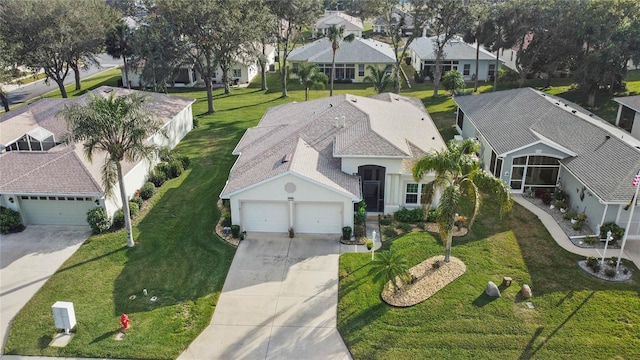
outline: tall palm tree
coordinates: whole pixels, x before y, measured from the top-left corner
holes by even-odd
[[[83,151],[88,160],[92,161],[95,156],[104,156],[104,163],[101,170],[102,174],[102,183],[105,189],[105,193],[110,196],[116,183],[118,184],[124,213],[128,247],[134,247],[128,202],[125,189],[121,162],[126,161],[134,162],[144,158],[151,163],[159,150],[157,146],[146,141],[150,136],[161,131],[163,124],[148,107],[145,102],[145,98],[136,94],[117,96],[112,92],[108,97],[104,97],[90,93],[87,103],[76,103],[66,106],[60,113],[66,120],[69,132],[64,141],[68,143],[83,142]]]
[[[365,76],[363,80],[366,82],[371,83],[378,94],[383,93],[388,86],[392,84],[392,78],[390,74],[391,73],[392,65],[387,65],[384,69],[380,69],[379,67],[371,65],[367,65],[367,70],[369,71],[369,75]]]
[[[120,21],[107,32],[105,41],[106,53],[116,59],[121,57],[123,61],[126,86],[130,88],[127,56],[131,56],[133,52],[130,45],[132,35],[132,31],[128,25],[124,21]]]
[[[478,84],[479,60],[479,55],[480,45],[486,41],[489,36],[488,31],[488,13],[487,9],[489,5],[485,0],[474,3],[471,7],[471,16],[474,20],[469,23],[469,27],[464,32],[463,37],[463,41],[476,44],[475,70],[474,75],[474,88],[473,92],[477,92]]]
[[[440,192],[440,200],[436,213],[436,221],[439,226],[439,233],[446,246],[445,262],[449,262],[451,249],[453,227],[463,198],[469,198],[473,204],[473,212],[467,225],[470,229],[481,207],[481,193],[490,194],[500,204],[500,216],[511,210],[512,204],[510,189],[504,181],[495,177],[480,168],[480,161],[476,154],[480,149],[480,143],[473,139],[466,139],[462,141],[451,140],[445,149],[428,154],[417,161],[413,168],[413,176],[416,181],[420,182],[425,174],[434,173],[436,178],[427,185],[424,202],[430,203],[436,190]]]
[[[346,36],[344,36],[345,29],[343,26],[339,27],[332,25],[328,30],[327,36],[329,40],[332,44],[332,52],[333,50],[332,59],[332,67],[330,81],[330,96],[334,95],[333,94],[333,87],[335,75],[335,59],[336,53],[340,46],[339,46],[341,41],[351,42],[355,39],[355,35],[353,33]]]
[[[408,283],[410,279],[409,264],[406,258],[397,252],[387,250],[377,253],[376,258],[373,262],[373,267],[370,269],[375,281],[382,279],[385,283],[390,281],[392,283],[394,291],[400,290],[401,286],[397,283],[399,279],[401,283]]]
[[[305,86],[305,101],[308,101],[310,88],[319,89],[324,89],[324,84],[328,81],[328,77],[322,72],[318,68],[317,64],[307,63],[300,63],[298,67],[297,74],[301,84]]]

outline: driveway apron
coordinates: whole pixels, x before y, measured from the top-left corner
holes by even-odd
[[[210,325],[198,337],[178,359],[351,359],[348,351],[336,327],[338,282],[339,242],[321,235],[298,235],[293,240],[281,235],[263,234],[249,234],[248,238],[241,242],[231,266]]]

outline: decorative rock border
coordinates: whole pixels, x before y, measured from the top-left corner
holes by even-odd
[[[215,228],[216,234],[224,241],[234,246],[239,246],[239,242],[240,240],[224,234],[223,228],[220,223],[222,220],[222,216],[221,216]],[[227,211],[227,209],[225,208],[221,199],[220,198],[217,202],[217,206],[221,213],[221,214]]]
[[[393,286],[390,281],[385,286],[381,296],[384,301],[390,305],[398,307],[407,307],[415,305],[424,301],[455,280],[463,274],[466,270],[466,265],[459,259],[454,257],[450,257],[450,262],[444,263],[444,256],[436,256],[425,260],[409,270],[412,277],[416,279],[412,284],[408,284],[402,289],[396,292],[393,291]],[[432,265],[438,261],[440,262],[440,266],[435,269]]]

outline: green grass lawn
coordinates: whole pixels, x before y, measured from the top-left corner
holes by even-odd
[[[216,114],[206,115],[206,92],[201,89],[175,89],[172,93],[197,99],[193,111],[200,123],[177,147],[178,151],[191,157],[193,166],[180,177],[165,184],[137,218],[134,229],[137,246],[127,250],[123,231],[91,237],[54,275],[15,318],[5,349],[7,354],[92,357],[171,359],[176,357],[207,325],[212,315],[235,249],[218,239],[213,230],[219,216],[215,203],[236,157],[230,154],[247,127],[256,125],[268,107],[291,101],[304,101],[304,91],[296,81],[289,81],[289,97],[282,100],[278,76],[269,74],[269,91],[260,91],[258,78],[247,88],[233,88],[231,94],[223,95],[221,89],[214,90]],[[484,218],[467,238],[457,242],[453,252],[467,263],[468,271],[460,280],[420,306],[405,310],[392,309],[381,304],[378,295],[380,284],[372,284],[366,274],[366,258],[349,254],[342,257],[339,321],[340,330],[356,358],[384,357],[400,358],[430,350],[428,358],[459,348],[457,355],[468,356],[475,350],[505,349],[505,358],[525,351],[553,355],[575,352],[583,355],[600,354],[606,350],[580,348],[575,332],[596,333],[593,344],[607,346],[620,345],[622,350],[638,349],[638,312],[629,315],[619,309],[638,307],[636,285],[609,285],[593,280],[576,270],[575,258],[549,243],[548,234],[530,214],[518,209],[507,223]],[[503,299],[477,306],[487,300],[478,297],[488,280],[499,281],[500,277],[507,274],[533,285],[537,310],[524,310],[522,302],[515,302],[515,287],[508,289]],[[78,321],[77,334],[67,347],[59,349],[46,346],[55,332],[50,306],[57,300],[74,302]],[[455,106],[449,95],[432,99],[429,84],[401,92],[422,99],[445,139],[452,138]],[[387,245],[407,252],[414,263],[444,250],[430,235],[413,233]],[[68,90],[71,98],[104,84],[116,85],[120,70],[114,69],[84,81],[82,91]],[[374,93],[371,86],[360,84],[336,84],[334,92],[367,96]],[[124,312],[130,316],[132,327],[124,341],[116,342],[112,338],[119,325],[119,316]],[[160,299],[155,303],[144,302],[143,287]],[[311,99],[329,96],[328,88],[309,92]],[[565,337],[572,341],[568,346],[556,343]],[[578,329],[569,336],[563,332],[572,327]],[[540,249],[530,247],[537,243],[548,244]],[[135,300],[128,300],[133,293],[139,297]],[[598,306],[599,311],[584,311]],[[627,336],[635,330],[636,338]],[[60,96],[57,91],[47,97]]]
[[[581,359],[640,359],[640,289],[637,280],[623,284],[614,284],[595,279],[581,271],[576,263],[580,258],[561,249],[534,215],[517,205],[504,222],[496,219],[497,208],[488,200],[482,214],[468,236],[454,239],[452,255],[461,259],[468,266],[465,274],[424,302],[409,308],[395,308],[387,305],[379,298],[383,283],[373,281],[370,275],[370,256],[366,254],[342,254],[340,264],[338,327],[354,359]],[[382,247],[400,252],[414,265],[432,256],[445,254],[437,235],[426,233],[410,233]],[[512,276],[514,283],[502,292],[502,297],[494,300],[482,294],[488,281],[500,284],[503,276]],[[534,309],[529,309],[518,291],[525,282],[532,287]]]

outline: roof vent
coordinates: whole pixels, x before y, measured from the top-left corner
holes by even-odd
[[[591,117],[593,117],[593,114],[591,113],[588,115]]]
[[[560,103],[558,102],[554,103],[557,105],[560,105]]]
[[[605,135],[605,139],[608,140],[612,137],[609,135]]]
[[[286,163],[291,161],[292,155],[289,153],[285,155],[282,160],[281,163]]]
[[[333,107],[333,104],[330,103],[329,106],[330,108]]]
[[[422,119],[421,117],[421,121],[424,121],[424,116]]]
[[[111,88],[107,88],[103,90],[104,93],[108,93],[107,94],[112,92],[114,90]]]
[[[357,103],[357,98],[355,97],[354,96],[351,100],[352,102]]]
[[[572,110],[570,111],[574,114],[576,114],[577,111],[576,110]]]
[[[395,97],[395,100],[398,101],[400,100],[399,97]]]

